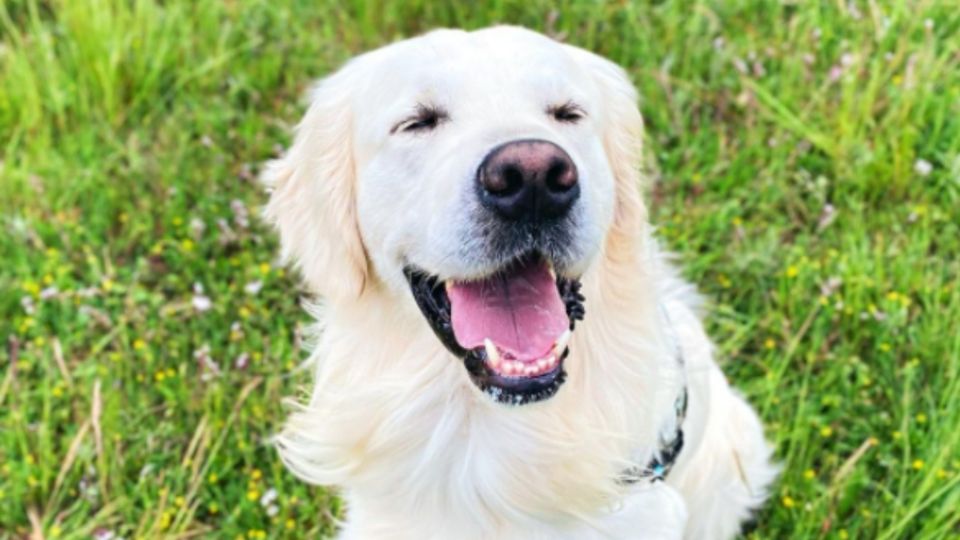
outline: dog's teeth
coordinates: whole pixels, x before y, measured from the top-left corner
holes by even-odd
[[[486,352],[488,360],[492,366],[496,367],[501,363],[501,359],[497,348],[495,344],[487,337],[484,341],[484,345]]]
[[[538,368],[539,371],[544,371],[549,366],[550,362],[548,358],[542,358],[537,360],[536,364]]]
[[[553,355],[550,355],[546,360],[547,365],[552,369],[552,368],[556,366],[558,357]]]
[[[568,328],[557,340],[552,351],[553,354],[558,357],[562,356],[563,351],[564,351],[569,343],[572,333]]]
[[[507,360],[503,362],[501,368],[500,366],[500,371],[505,375],[512,375],[514,372],[514,365],[512,361]]]
[[[536,374],[538,371],[538,369],[536,365],[531,365],[524,368],[524,375],[528,376]]]

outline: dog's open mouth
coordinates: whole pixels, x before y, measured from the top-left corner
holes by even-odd
[[[415,300],[431,327],[444,345],[462,361],[476,386],[501,402],[519,404],[542,400],[553,396],[565,380],[563,362],[569,352],[568,345],[576,321],[585,315],[579,280],[555,276],[550,263],[537,254],[529,254],[513,261],[486,278],[464,282],[450,281],[444,282],[415,267],[407,266],[405,273]]]

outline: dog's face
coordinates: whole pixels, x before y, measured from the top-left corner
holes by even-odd
[[[521,29],[501,27],[474,32],[440,31],[389,46],[360,57],[320,84],[292,150],[266,173],[276,190],[266,213],[278,223],[286,252],[298,261],[308,280],[328,296],[349,298],[376,282],[378,291],[414,298],[425,321],[453,354],[462,359],[474,383],[501,402],[522,403],[551,397],[564,381],[563,362],[575,320],[584,315],[578,280],[598,255],[618,212],[616,163],[610,145],[628,143],[616,130],[634,132],[638,123],[629,83],[613,65],[590,54]]]

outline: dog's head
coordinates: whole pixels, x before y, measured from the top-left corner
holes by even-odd
[[[309,285],[331,302],[348,302],[371,291],[415,300],[420,315],[450,352],[461,359],[475,384],[501,402],[522,403],[551,397],[564,381],[563,363],[574,322],[585,313],[578,280],[602,253],[625,249],[622,240],[636,234],[644,221],[635,171],[641,125],[632,85],[619,67],[595,55],[519,28],[499,27],[472,32],[441,30],[357,57],[317,86],[291,149],[267,168],[264,178],[274,190],[265,214],[279,229],[284,255],[297,263]]]

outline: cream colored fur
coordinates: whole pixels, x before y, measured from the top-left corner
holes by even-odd
[[[340,487],[347,504],[342,539],[730,538],[764,498],[776,472],[756,414],[729,386],[712,358],[712,347],[694,311],[697,295],[675,275],[652,238],[641,196],[638,169],[642,124],[631,83],[618,67],[594,55],[518,28],[499,27],[475,32],[439,31],[361,56],[318,85],[290,151],[268,167],[264,178],[273,191],[265,215],[279,230],[284,256],[299,267],[308,285],[318,296],[316,345],[308,362],[316,375],[311,399],[296,410],[275,443],[289,469],[308,482]],[[401,275],[402,263],[413,260],[444,278],[480,275],[491,270],[457,249],[471,242],[468,185],[479,159],[494,143],[532,135],[564,146],[578,165],[584,186],[580,234],[570,245],[583,276],[587,315],[574,332],[566,365],[568,380],[554,398],[518,408],[495,403],[472,385],[462,364],[441,345],[417,309]],[[684,427],[687,444],[666,482],[618,486],[617,475],[630,465],[645,465],[655,452],[660,431],[673,419],[673,401],[686,383],[691,406]],[[437,100],[452,110],[449,127],[418,139],[399,139],[388,134],[390,124],[419,99]],[[580,128],[556,126],[545,119],[538,100],[564,99],[570,94],[584,104],[591,118]],[[682,349],[684,364],[676,362],[674,339]]]

